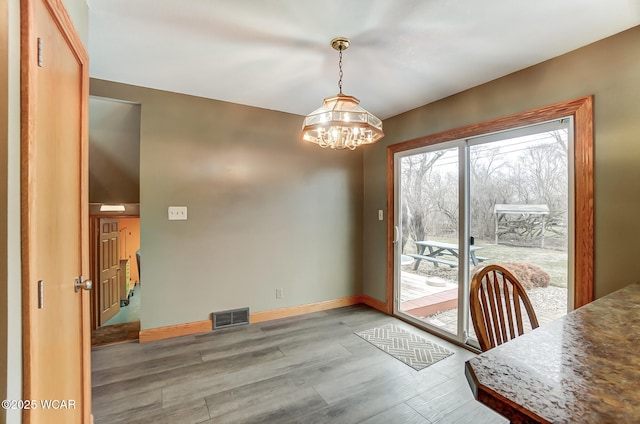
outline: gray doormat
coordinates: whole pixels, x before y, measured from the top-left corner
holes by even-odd
[[[453,354],[453,352],[445,348],[401,328],[393,324],[388,324],[381,326],[355,333],[355,334],[392,356],[408,365],[418,371],[427,367]]]

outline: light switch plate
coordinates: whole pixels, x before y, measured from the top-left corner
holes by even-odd
[[[170,206],[168,209],[168,220],[187,220],[187,207],[185,206]]]
[[[381,221],[384,219],[384,214],[382,209],[381,209],[379,210],[378,211],[378,220]]]

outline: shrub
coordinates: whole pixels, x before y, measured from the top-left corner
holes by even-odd
[[[528,263],[510,262],[504,262],[502,263],[496,263],[496,265],[500,265],[510,271],[518,280],[525,289],[531,289],[537,287],[545,287],[549,286],[551,279],[550,275],[540,267],[536,265]],[[472,269],[472,274],[476,272],[482,265],[478,265]]]

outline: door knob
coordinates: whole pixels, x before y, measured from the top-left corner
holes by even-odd
[[[88,279],[85,280],[83,276],[79,276],[79,277],[75,279],[75,292],[77,292],[81,289],[87,290],[91,290],[93,285],[92,280]]]

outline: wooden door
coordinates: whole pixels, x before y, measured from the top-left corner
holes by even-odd
[[[38,401],[33,407],[23,411],[23,423],[72,424],[90,422],[91,400],[89,293],[84,290],[75,291],[76,278],[89,273],[88,248],[88,151],[87,147],[88,63],[87,55],[60,0],[21,0],[22,52],[21,66],[22,122],[22,222],[23,315],[23,398]],[[47,405],[43,401],[56,401]]]
[[[119,275],[120,267],[119,262],[120,258],[119,251],[119,219],[101,218],[99,222],[98,266],[100,282],[98,291],[99,319],[99,325],[101,326],[120,311],[120,284]]]

